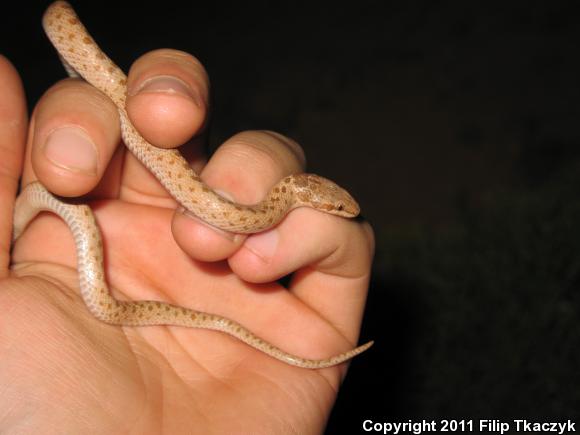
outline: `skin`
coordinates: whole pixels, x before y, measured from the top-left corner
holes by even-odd
[[[97,321],[87,310],[78,293],[74,246],[68,228],[54,215],[43,214],[32,223],[10,252],[10,235],[13,206],[20,176],[24,184],[38,179],[55,194],[76,197],[91,204],[103,235],[108,279],[117,297],[128,299],[158,299],[222,314],[239,321],[265,338],[297,354],[320,359],[352,347],[356,343],[365,302],[373,250],[373,234],[368,224],[297,208],[276,228],[251,237],[218,231],[179,211],[171,198],[136,159],[117,146],[119,139],[118,114],[112,103],[93,88],[78,80],[64,80],[51,87],[37,104],[29,123],[19,76],[7,60],[0,56],[0,306],[4,308],[0,321],[0,432],[49,433],[191,433],[321,433],[348,365],[306,371],[280,363],[227,336],[215,332],[165,327],[138,328],[110,326]],[[182,150],[206,183],[244,204],[259,201],[276,181],[291,173],[304,171],[304,155],[299,145],[278,133],[247,130],[224,143],[208,161],[202,152],[209,94],[207,75],[199,62],[187,53],[159,49],[136,60],[129,74],[128,113],[136,127],[156,146],[174,147],[193,137]],[[64,126],[80,126],[95,145],[97,160],[95,170],[83,171],[51,162],[43,151],[49,133]],[[190,90],[187,95],[157,90],[137,92],[143,82],[158,75],[180,78]],[[296,273],[287,290],[275,282],[290,271]]]

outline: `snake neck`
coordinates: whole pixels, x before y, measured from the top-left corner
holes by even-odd
[[[258,204],[246,205],[236,203],[218,194],[201,181],[194,172],[190,170],[191,183],[189,187],[195,189],[197,195],[187,195],[181,196],[182,191],[178,192],[176,196],[181,205],[190,212],[207,223],[222,230],[238,233],[257,233],[268,229],[278,224],[292,208],[296,206],[291,190],[283,180],[273,187],[266,197]]]

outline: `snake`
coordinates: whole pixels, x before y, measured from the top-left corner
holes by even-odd
[[[276,225],[293,209],[299,207],[310,207],[319,211],[348,218],[359,215],[359,206],[348,192],[333,182],[318,175],[302,173],[286,176],[275,185],[261,202],[251,205],[238,204],[214,191],[202,181],[179,151],[155,147],[146,141],[132,124],[125,109],[127,76],[100,48],[88,32],[71,6],[66,1],[56,1],[47,8],[42,21],[45,32],[58,53],[69,76],[80,77],[106,95],[117,107],[120,119],[122,139],[128,149],[156,178],[180,205],[211,226],[234,233],[249,234],[261,232]],[[118,300],[112,296],[105,278],[103,245],[99,228],[90,207],[84,204],[70,204],[53,195],[37,180],[23,188],[16,200],[14,212],[12,242],[16,241],[29,223],[42,211],[53,212],[64,221],[72,233],[75,243],[80,294],[90,313],[99,320],[112,325],[137,327],[151,325],[181,326],[221,331],[278,360],[296,367],[318,369],[337,365],[350,359],[366,350],[372,345],[372,341],[339,354],[322,359],[309,359],[288,353],[258,336],[234,320],[218,315],[154,300],[130,301]]]

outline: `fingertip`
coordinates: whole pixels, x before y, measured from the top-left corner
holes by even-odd
[[[51,88],[40,100],[33,115],[31,162],[34,174],[50,191],[63,196],[79,196],[92,190],[100,181],[119,142],[120,130],[117,110],[112,102],[96,89],[82,81],[69,79],[61,82]]]
[[[131,119],[144,138],[154,145],[165,148],[171,148],[181,145],[203,130],[207,116],[209,92],[209,80],[204,68],[196,58],[182,51],[166,49],[151,51],[140,58],[133,64],[129,73],[127,110]]]
[[[181,208],[174,215],[172,223],[172,231],[175,239],[180,248],[192,258],[199,261],[210,262],[220,261],[226,259],[239,249],[246,237],[245,235],[226,232],[210,226]]]

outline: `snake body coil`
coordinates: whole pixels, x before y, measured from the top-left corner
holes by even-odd
[[[122,138],[127,147],[155,176],[173,197],[185,208],[207,223],[223,230],[241,233],[256,233],[276,225],[291,209],[303,206],[311,207],[324,212],[346,217],[357,216],[359,209],[356,201],[344,190],[331,181],[313,174],[299,174],[286,177],[276,185],[262,202],[251,206],[237,204],[221,196],[204,184],[178,151],[157,148],[145,141],[132,124],[125,110],[126,88],[127,79],[124,73],[103,53],[82,24],[69,4],[59,0],[48,7],[43,19],[45,31],[58,52],[69,75],[80,76],[108,96],[119,110]],[[80,289],[84,301],[93,315],[104,322],[125,326],[170,325],[218,330],[224,332],[273,357],[289,364],[306,368],[321,368],[335,365],[347,360],[369,348],[372,342],[323,360],[306,359],[289,354],[255,335],[238,323],[224,317],[156,301],[118,301],[111,296],[104,275],[101,236],[91,210],[88,206],[66,204],[52,195],[37,181],[25,187],[17,200],[15,209],[13,239],[17,238],[32,219],[42,210],[50,211],[61,217],[71,229],[76,244]]]

